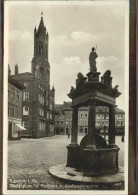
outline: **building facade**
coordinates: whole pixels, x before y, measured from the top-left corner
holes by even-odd
[[[22,109],[23,117],[22,116],[24,126],[27,130],[21,135],[24,137],[40,138],[41,137],[50,136],[54,135],[54,112],[55,92],[54,85],[51,90],[50,87],[50,65],[48,59],[48,48],[49,36],[46,27],[44,26],[43,17],[41,17],[40,23],[38,29],[34,28],[34,54],[32,59],[31,72],[31,73],[27,72],[18,74],[18,67],[16,64],[15,71],[15,75],[12,75],[12,77],[23,85],[25,86],[25,90],[23,92],[23,105]]]
[[[109,125],[109,111],[107,107],[100,107],[100,106],[96,108],[96,127],[97,133],[105,134],[104,133],[108,131]],[[71,131],[72,123],[72,113],[71,102],[64,102],[62,106],[56,105],[55,104],[55,109],[58,108],[58,109],[60,108],[65,111],[63,113],[64,117],[64,134],[67,134],[68,131]],[[86,134],[88,131],[88,107],[80,107],[78,111],[78,132],[84,134]],[[116,134],[120,135],[124,134],[125,124],[125,115],[124,111],[120,110],[121,109],[116,108],[115,117],[116,130]]]
[[[55,134],[65,134],[64,131],[64,117],[63,113],[56,111],[55,114]]]
[[[9,73],[8,80],[8,140],[17,140],[21,139],[21,131],[26,129],[22,126],[22,91],[24,90],[24,86],[23,86],[18,82],[11,77]]]

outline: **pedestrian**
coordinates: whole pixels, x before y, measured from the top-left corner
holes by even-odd
[[[68,129],[67,136],[68,134],[68,139],[70,139],[70,131]]]
[[[124,142],[124,136],[122,136],[121,141]]]

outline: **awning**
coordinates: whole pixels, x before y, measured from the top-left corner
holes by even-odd
[[[23,126],[19,124],[14,124],[18,127],[19,127],[20,130],[27,130],[27,129],[23,127]]]

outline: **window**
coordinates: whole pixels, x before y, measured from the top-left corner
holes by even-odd
[[[39,109],[39,114],[41,117],[41,109]]]
[[[11,110],[11,116],[14,117],[14,107],[12,107]]]
[[[44,131],[45,129],[45,123],[44,122],[40,122],[39,125],[39,129],[40,131]]]
[[[13,100],[15,95],[13,91],[12,93],[12,98]]]
[[[39,110],[39,114],[40,116],[44,116],[44,111],[41,107]]]
[[[39,102],[44,105],[44,97],[39,94]]]
[[[84,115],[81,113],[80,116],[81,117]]]
[[[29,99],[29,92],[24,92],[23,95],[23,99],[24,101],[28,101]]]
[[[39,42],[38,45],[38,54],[43,54],[43,46],[42,42]]]
[[[8,106],[8,116],[10,112],[10,108]]]
[[[106,119],[109,119],[109,115],[106,115]]]
[[[40,122],[39,127],[40,125],[39,129],[41,132],[42,128],[42,124]]]
[[[23,115],[29,115],[29,107],[28,106],[24,106],[23,109]]]
[[[17,119],[19,117],[19,113],[18,108],[16,113]]]
[[[29,128],[29,123],[27,122],[23,122],[23,127],[27,129]]]
[[[17,95],[17,101],[19,101],[19,95]]]
[[[80,133],[83,133],[83,128],[80,128]]]
[[[82,118],[80,121],[80,125],[84,124],[83,123]]]
[[[47,112],[47,119],[49,119],[49,112]]]
[[[85,124],[87,124],[87,120],[85,120]]]
[[[85,117],[87,117],[87,114],[85,114]]]

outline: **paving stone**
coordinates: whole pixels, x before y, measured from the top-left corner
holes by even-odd
[[[117,173],[115,174],[106,176],[94,177],[93,176],[93,181],[96,182],[103,182],[103,183],[107,182],[111,183],[116,182],[120,182],[124,181],[124,178],[123,173]]]
[[[13,184],[12,180],[18,180],[23,187],[24,190],[24,185],[25,183],[27,187],[31,189],[33,188],[32,186],[33,180],[37,180],[35,184],[33,184],[35,189],[37,189],[41,188],[41,184],[46,184],[45,190],[49,188],[54,189],[76,189],[80,190],[81,189],[85,189],[85,186],[75,185],[66,184],[52,177],[49,173],[49,171],[50,167],[55,166],[62,163],[61,168],[64,163],[63,170],[64,170],[67,160],[67,150],[66,146],[70,144],[70,140],[68,139],[67,139],[66,135],[57,135],[55,136],[46,138],[38,139],[23,139],[19,141],[12,141],[8,142],[8,185],[9,185],[8,189],[12,189],[9,184]],[[116,138],[117,142],[117,146],[118,144],[120,148],[119,155],[119,166],[123,167],[124,165],[124,143],[121,142],[121,137],[117,136]],[[70,175],[62,174],[62,176],[71,177]],[[79,136],[79,142],[82,138],[82,136]],[[88,189],[92,189],[94,188],[90,186]],[[19,189],[17,185],[15,189]],[[56,169],[56,166],[55,168],[52,169]],[[25,180],[26,182],[23,181]],[[51,186],[56,186],[54,187]]]
[[[86,177],[86,175],[83,179],[83,182],[93,182],[93,181],[92,177]]]
[[[81,175],[76,175],[78,176],[73,176],[70,178],[68,179],[72,181],[77,181],[78,183],[78,181],[81,182],[82,182],[84,177]]]

